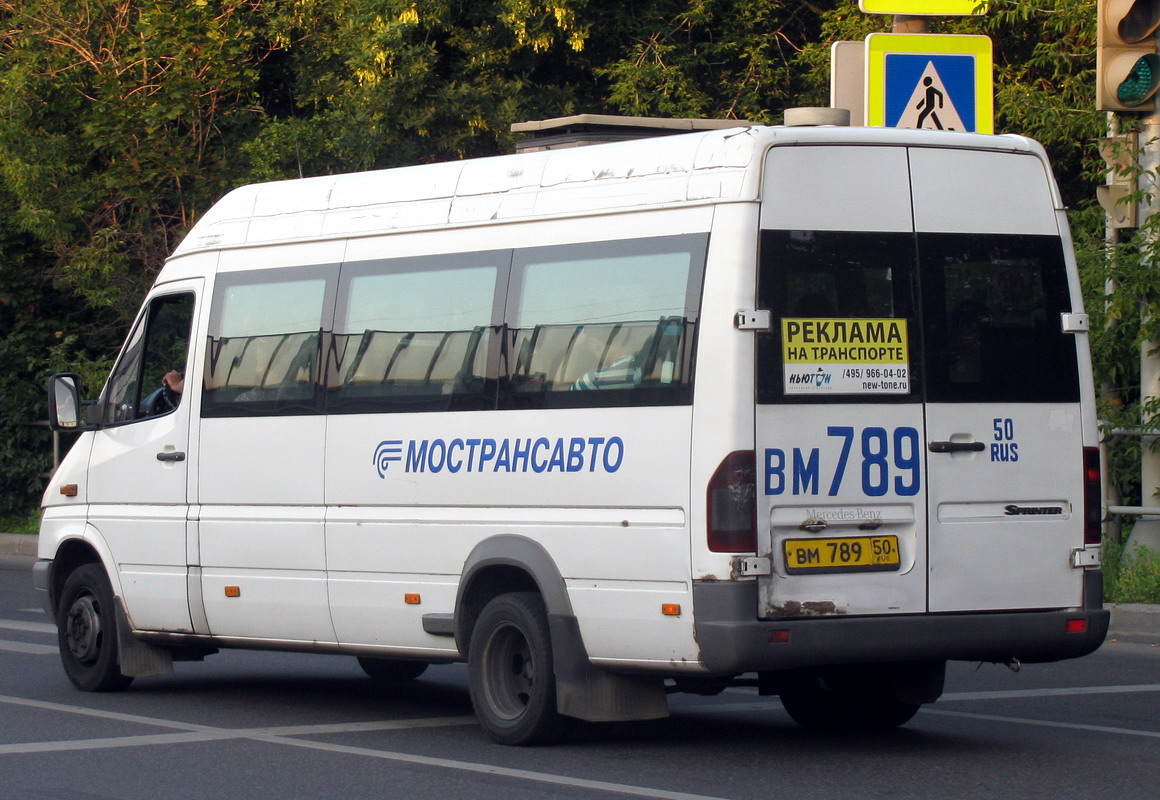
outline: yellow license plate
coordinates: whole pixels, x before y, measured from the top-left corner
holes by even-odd
[[[787,574],[826,573],[876,571],[895,571],[901,568],[898,537],[893,535],[832,538],[789,539],[782,542]]]

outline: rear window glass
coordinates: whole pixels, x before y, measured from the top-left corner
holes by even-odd
[[[759,282],[760,307],[771,309],[773,328],[758,335],[758,402],[769,403],[930,401],[935,402],[1066,402],[1080,397],[1075,336],[1061,332],[1061,314],[1071,309],[1061,240],[1054,236],[982,234],[889,233],[763,230]],[[921,310],[913,298],[921,296]]]
[[[918,335],[914,328],[914,241],[913,234],[822,231],[770,230],[762,232],[759,283],[759,307],[771,310],[772,331],[758,335],[758,401],[765,403],[776,402],[895,401],[911,399],[919,392],[917,363]]]
[[[1071,310],[1061,242],[1057,237],[965,234],[918,234],[927,371],[927,400],[934,402],[1057,402],[1078,400],[1079,388],[1075,336],[1062,331],[1061,314]]]

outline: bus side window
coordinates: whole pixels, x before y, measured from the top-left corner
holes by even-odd
[[[211,315],[203,391],[202,416],[293,415],[319,413],[321,348],[334,281],[327,275],[334,270],[321,266],[269,271],[232,273],[219,277]]]
[[[505,282],[510,250],[345,263],[339,289],[334,328],[334,343],[327,366],[328,413],[357,413],[423,410],[465,410],[494,407],[495,392],[494,367],[489,365],[498,328],[497,291]]]
[[[706,237],[692,235],[526,249],[516,252],[507,320],[510,361],[507,402],[514,406],[565,407],[659,405],[688,403],[692,377],[690,348],[697,316]]]

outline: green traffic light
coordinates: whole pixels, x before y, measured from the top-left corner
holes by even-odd
[[[1130,107],[1139,105],[1149,99],[1155,90],[1160,77],[1160,55],[1149,53],[1137,59],[1131,70],[1118,87],[1116,93],[1118,101]]]

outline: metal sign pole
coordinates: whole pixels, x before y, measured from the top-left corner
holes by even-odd
[[[923,34],[929,32],[928,17],[922,16],[896,14],[893,18],[892,33],[900,33]]]

